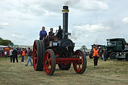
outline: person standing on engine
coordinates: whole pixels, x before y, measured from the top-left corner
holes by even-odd
[[[27,64],[24,65],[27,66],[28,66],[29,61],[30,62],[32,67],[33,65],[33,64],[31,60],[32,56],[32,51],[29,47],[28,50],[28,55]]]
[[[46,38],[47,32],[45,31],[45,27],[43,26],[41,31],[40,32],[39,37],[40,35],[40,40],[42,40],[45,36]]]
[[[13,58],[12,51],[13,53],[12,47],[9,52],[10,57],[10,61],[11,63]]]
[[[62,30],[60,25],[59,24],[59,29],[56,35],[58,39],[62,39],[62,36],[63,30]]]
[[[97,66],[99,57],[99,51],[98,46],[95,46],[95,48],[93,50],[94,64],[94,66]]]
[[[21,52],[21,57],[22,55],[21,61],[23,64],[24,60],[25,52],[24,47]]]

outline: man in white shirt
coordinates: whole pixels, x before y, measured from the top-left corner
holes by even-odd
[[[12,51],[13,53],[12,47],[9,52],[10,57],[10,61],[11,63],[13,58]]]

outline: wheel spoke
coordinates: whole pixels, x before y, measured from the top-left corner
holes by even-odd
[[[80,65],[79,63],[78,67],[79,65],[79,69],[77,70],[81,70]]]
[[[33,51],[33,66],[36,71],[37,59],[37,46],[36,42],[34,42]]]
[[[37,57],[35,57],[35,60],[37,60]]]
[[[48,63],[50,67],[51,65],[51,61],[49,59]]]

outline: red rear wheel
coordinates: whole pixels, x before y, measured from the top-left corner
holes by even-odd
[[[44,44],[42,40],[36,40],[34,41],[33,50],[33,64],[34,70],[38,71],[42,71],[43,69],[43,58],[45,49],[44,48]]]
[[[79,59],[80,60],[76,62],[78,63],[73,63],[73,65],[75,72],[80,74],[84,73],[86,69],[87,63],[86,57],[84,52],[80,50],[77,50],[75,53],[75,54]]]
[[[36,70],[37,62],[37,54],[38,56],[37,49],[37,44],[38,43],[34,42],[33,49],[33,66],[34,70]]]
[[[53,51],[54,50],[48,49],[45,54],[43,63],[45,72],[46,72],[46,74],[51,76],[51,74],[52,76],[55,70],[56,62],[55,55]]]

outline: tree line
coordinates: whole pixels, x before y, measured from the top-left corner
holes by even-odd
[[[0,37],[0,45],[3,45],[8,46],[9,44],[13,45],[13,42],[10,40],[5,40]]]

